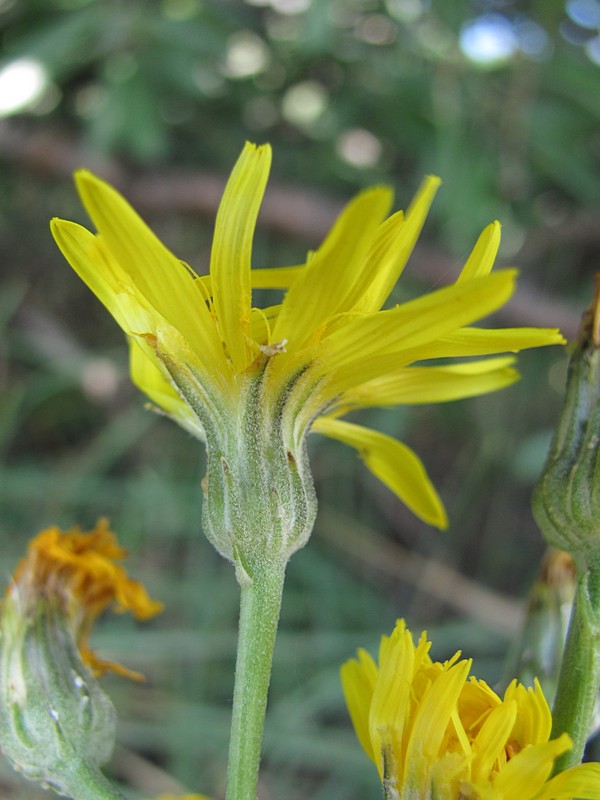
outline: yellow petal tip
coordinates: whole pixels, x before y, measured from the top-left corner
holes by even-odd
[[[443,182],[441,178],[438,176],[433,174],[429,174],[425,176],[424,180],[432,185],[434,185],[437,187],[441,186]]]
[[[246,141],[244,145],[243,154],[245,155],[257,157],[264,157],[271,161],[272,153],[272,149],[270,143],[258,144],[248,141]]]
[[[93,173],[89,170],[85,168],[80,168],[75,171],[74,175],[74,179],[77,187],[86,182],[100,182],[100,179]]]

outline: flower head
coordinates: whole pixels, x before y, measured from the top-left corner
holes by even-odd
[[[501,699],[484,681],[469,676],[471,659],[460,659],[460,651],[446,662],[433,662],[429,655],[431,644],[423,632],[416,646],[404,622],[400,620],[390,637],[382,637],[378,665],[364,649],[342,667],[342,681],[347,703],[358,738],[379,772],[388,799],[399,800],[558,800],[575,797],[590,799],[600,798],[600,763],[579,765],[550,778],[555,759],[572,746],[566,734],[550,741],[551,714],[538,681],[531,689],[513,680]]]
[[[103,661],[89,647],[88,640],[93,625],[98,616],[111,605],[118,612],[131,611],[137,619],[145,620],[159,613],[163,607],[162,603],[150,599],[141,583],[130,578],[118,561],[126,557],[127,553],[118,543],[106,520],[101,519],[93,530],[84,533],[77,527],[65,532],[56,527],[48,528],[37,535],[29,544],[27,554],[16,567],[7,595],[26,608],[41,599],[59,612],[67,621],[82,658],[96,676],[108,670],[139,680],[141,675],[113,662]]]
[[[270,166],[271,148],[247,144],[231,173],[217,216],[208,276],[201,276],[167,249],[115,190],[85,170],[76,174],[77,188],[97,231],[96,235],[71,222],[54,219],[51,232],[70,264],[97,295],[129,337],[132,379],[154,403],[207,444],[208,462],[204,516],[206,532],[222,554],[247,569],[249,542],[255,543],[257,529],[267,529],[268,546],[288,558],[309,536],[316,509],[306,454],[306,435],[311,431],[337,439],[356,449],[368,467],[421,518],[441,528],[447,524],[444,508],[419,458],[404,443],[341,418],[354,409],[451,400],[499,389],[516,380],[512,357],[492,357],[473,362],[471,356],[491,356],[564,341],[556,330],[526,328],[495,330],[469,327],[498,308],[512,295],[516,270],[491,271],[500,240],[500,225],[495,221],[483,231],[455,284],[391,308],[383,309],[414,247],[440,180],[427,177],[407,211],[389,215],[393,191],[380,185],[362,192],[346,206],[322,244],[299,266],[251,270],[252,237]],[[252,290],[260,287],[284,290],[281,302],[267,308],[253,307]],[[468,359],[427,366],[428,359]],[[252,533],[244,527],[249,508],[253,516]]]
[[[111,604],[119,611],[131,611],[142,620],[160,612],[162,605],[150,599],[141,584],[129,578],[123,568],[115,562],[126,555],[103,519],[91,532],[83,533],[77,528],[64,532],[55,527],[43,531],[30,542],[27,555],[18,565],[0,609],[0,747],[13,766],[29,778],[50,786],[65,796],[80,797],[87,780],[104,781],[97,769],[110,758],[116,735],[116,716],[113,704],[96,679],[97,674],[111,670],[135,679],[143,677],[117,664],[100,660],[89,648],[88,639],[93,622]]]

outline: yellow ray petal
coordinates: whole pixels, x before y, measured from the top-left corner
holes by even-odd
[[[586,800],[600,800],[600,763],[585,763],[573,767],[557,775],[545,784],[543,791],[535,796],[534,800],[571,800],[571,798],[582,798]]]
[[[348,363],[367,360],[375,356],[419,347],[449,334],[477,319],[484,317],[502,305],[512,294],[516,277],[516,270],[503,270],[491,275],[441,289],[392,309],[356,318],[348,318],[326,337],[326,349],[323,356],[324,371],[329,372]]]
[[[439,756],[439,751],[452,715],[456,708],[457,701],[472,664],[472,660],[463,660],[446,670],[428,687],[420,701],[416,712],[411,734],[406,750],[404,784],[409,791],[415,792],[414,797],[428,797],[430,788],[430,774],[434,763]],[[418,794],[415,790],[421,790],[422,794]]]
[[[381,755],[385,749],[392,751],[398,768],[402,769],[404,761],[404,748],[410,731],[411,699],[413,677],[428,659],[428,643],[421,638],[419,645],[416,649],[410,632],[406,628],[404,620],[399,620],[390,637],[382,636],[379,653],[379,673],[371,704],[369,723],[374,750],[379,754],[379,772],[383,774],[383,761]]]
[[[388,219],[381,227],[377,238],[367,259],[371,266],[371,279],[361,298],[356,298],[355,311],[377,311],[382,307],[396,284],[413,250],[441,181],[437,176],[427,176],[423,181],[417,193],[413,199],[405,215],[399,212]]]
[[[250,275],[253,235],[271,164],[271,149],[269,145],[259,147],[247,142],[228,180],[218,211],[212,247],[210,268],[212,295],[221,335],[236,372],[243,370],[254,356],[247,350],[247,338],[250,333],[251,295],[251,279]]]
[[[500,792],[502,797],[511,798],[523,797],[528,798],[537,798],[537,793],[541,790],[551,771],[554,761],[557,757],[571,748],[572,744],[570,738],[566,733],[548,742],[527,747],[509,760],[497,776],[494,782],[494,788]]]
[[[358,450],[359,454],[371,472],[393,491],[418,517],[439,528],[446,528],[447,518],[443,505],[420,460],[409,447],[390,437],[364,427],[327,417],[320,417],[313,424],[314,431],[343,442]]]
[[[276,339],[288,339],[291,348],[298,348],[314,333],[319,333],[323,325],[334,315],[353,306],[355,285],[361,281],[361,272],[365,267],[365,257],[371,247],[377,231],[391,204],[392,192],[388,187],[374,187],[359,194],[343,210],[323,243],[312,257],[286,294],[274,333]]]
[[[521,350],[544,346],[565,344],[566,341],[558,329],[542,328],[521,328],[489,329],[465,327],[459,330],[443,336],[434,344],[416,348],[408,351],[411,361],[427,358],[463,357],[482,355],[491,355],[510,352],[516,353]]]
[[[155,336],[160,332],[161,339],[165,338],[166,332],[170,330],[169,338],[174,345],[170,357],[177,359],[181,352],[180,344],[185,341],[181,332],[168,323],[131,280],[102,239],[77,224],[61,220],[52,220],[52,231],[58,245],[73,268],[107,308],[127,335],[135,337]],[[211,329],[200,328],[202,350],[194,356],[194,362],[208,384],[224,382],[229,374],[220,343],[211,321]],[[190,349],[186,343],[186,351]]]
[[[483,356],[509,352],[518,352],[523,349],[566,343],[564,338],[557,329],[539,329],[531,328],[509,329],[491,329],[463,328],[452,333],[422,344],[416,347],[398,348],[397,352],[390,352],[368,358],[357,359],[343,365],[343,369],[335,372],[336,364],[324,348],[321,354],[322,371],[329,377],[330,394],[335,396],[378,377],[400,371],[413,362],[441,358]]]
[[[154,331],[159,315],[151,312],[151,307],[137,287],[130,284],[129,278],[101,240],[80,225],[59,219],[52,219],[51,230],[54,238],[66,259],[77,273],[105,306],[126,333],[146,333]],[[140,328],[139,309],[144,309],[146,313],[146,320]]]
[[[498,706],[491,711],[482,726],[476,737],[473,749],[474,753],[472,764],[472,779],[473,783],[488,782],[492,773],[492,769],[503,752],[517,716],[517,702],[509,701]]]
[[[458,283],[487,275],[492,270],[499,246],[501,233],[501,227],[499,222],[495,221],[487,226],[481,234],[474,248],[466,262],[456,282]]]
[[[464,726],[465,730],[471,734],[475,732],[490,710],[500,705],[502,701],[498,695],[489,687],[485,681],[476,679],[472,676],[468,683],[465,684],[459,702],[459,712],[461,721]]]
[[[82,201],[98,230],[100,239],[127,277],[127,287],[141,294],[154,309],[172,325],[178,329],[196,352],[206,354],[207,341],[216,358],[219,358],[215,327],[195,277],[160,241],[119,193],[106,183],[87,171],[83,170],[76,173],[76,183]]]
[[[358,659],[351,659],[341,666],[341,679],[347,706],[358,738],[369,758],[379,765],[380,761],[379,753],[375,754],[370,737],[368,720],[370,707],[377,676],[377,667],[371,656],[364,649],[358,649]]]
[[[251,270],[251,280],[252,288],[277,289],[289,289],[301,275],[306,266],[304,264],[292,266],[273,268],[259,268]]]
[[[442,367],[407,367],[367,382],[343,394],[339,401],[340,407],[346,409],[375,406],[382,407],[400,404],[418,404],[444,402],[495,391],[511,384],[520,378],[518,372],[510,366],[516,361],[511,357],[484,360]]]
[[[516,701],[518,708],[518,714],[515,726],[510,738],[524,747],[524,743],[536,744],[546,742],[550,737],[552,725],[552,716],[540,684],[536,677],[534,684],[534,688],[526,687],[514,680],[507,687],[504,697],[505,701],[510,700]]]
[[[204,439],[204,433],[198,420],[189,407],[182,399],[165,375],[162,366],[152,350],[144,341],[138,338],[130,338],[130,372],[133,383],[143,392],[161,409],[197,438]]]

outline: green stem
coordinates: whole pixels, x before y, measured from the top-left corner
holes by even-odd
[[[239,631],[228,769],[226,800],[256,800],[256,792],[273,652],[278,624],[285,573],[285,567],[279,564],[267,564],[256,571],[251,582],[242,582]]]
[[[124,796],[102,773],[99,769],[82,763],[64,781],[64,790],[75,800],[125,800]]]
[[[567,731],[573,741],[573,748],[556,760],[554,772],[558,773],[581,762],[588,737],[600,687],[600,570],[592,569],[579,576],[575,598],[558,683],[553,712],[552,739]]]

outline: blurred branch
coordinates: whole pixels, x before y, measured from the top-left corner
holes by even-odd
[[[43,176],[66,178],[77,168],[84,166],[96,171],[124,192],[135,207],[146,212],[174,212],[214,217],[220,201],[226,178],[221,174],[205,171],[184,171],[178,168],[156,170],[152,174],[140,175],[117,161],[86,149],[77,139],[57,129],[30,127],[13,120],[2,120],[0,124],[0,162],[13,164],[27,172]],[[344,203],[315,191],[297,186],[270,184],[267,190],[258,223],[276,232],[308,241],[313,246],[325,236]],[[503,319],[513,325],[559,326],[568,338],[576,336],[579,322],[579,310],[573,305],[521,280],[517,295],[501,312]],[[539,229],[530,233],[516,260],[522,266],[543,260],[552,248],[574,243],[600,242],[600,208],[594,208],[578,214],[551,229]],[[412,266],[431,284],[445,283],[448,275],[456,274],[456,262],[438,250],[419,243],[412,258]]]
[[[335,512],[328,508],[321,508],[318,524],[318,533],[340,551],[357,559],[361,565],[367,564],[378,572],[411,585],[419,592],[441,601],[449,608],[484,623],[511,637],[521,628],[523,611],[521,603],[489,589],[459,573],[451,567],[408,549],[346,515]]]
[[[132,750],[123,746],[119,746],[115,755],[115,767],[122,780],[129,786],[133,787],[139,791],[149,795],[164,794],[181,794],[186,790],[183,785],[166,771]]]

